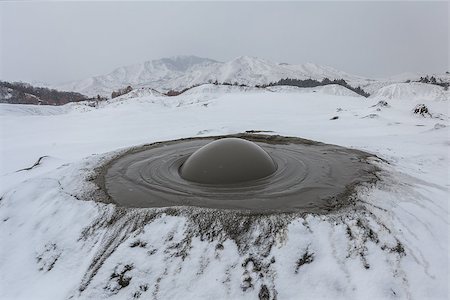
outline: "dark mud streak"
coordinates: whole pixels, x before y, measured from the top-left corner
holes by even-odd
[[[299,258],[296,263],[295,274],[298,274],[299,270],[303,265],[312,263],[314,260],[314,253],[309,252],[309,245],[306,250],[303,254],[302,257]]]
[[[140,247],[141,248],[146,248],[147,244],[145,241],[142,241],[138,239],[138,240],[135,241],[130,244],[130,248]]]
[[[367,244],[370,242],[374,244],[388,256],[394,256],[394,260],[398,262],[403,257],[407,255],[403,245],[397,237],[393,237],[396,242],[395,246],[388,246],[381,236],[386,235],[392,236],[391,230],[373,213],[363,207],[352,212],[349,212],[339,217],[336,222],[344,224],[349,242],[349,247],[346,259],[354,255],[359,256],[363,269],[370,269],[371,267],[368,261],[367,256],[368,249]],[[406,275],[403,275],[399,265],[393,265],[393,270],[394,276],[398,276],[398,274],[402,274],[402,279],[407,283]],[[369,221],[375,222],[380,228],[376,231],[371,228]],[[348,223],[349,220],[357,222],[351,227]]]
[[[60,257],[61,255],[61,251],[57,246],[55,243],[49,243],[45,245],[45,247],[44,251],[36,257],[36,262],[38,263],[39,267],[39,271],[47,271],[45,272],[51,271]]]
[[[31,166],[30,167],[17,170],[16,172],[27,171],[31,170],[36,167],[40,165],[42,160],[47,157],[49,156],[46,155],[44,156],[39,157],[37,161]]]
[[[253,289],[256,283],[260,283],[261,285],[258,297],[267,297],[268,300],[271,294],[273,295],[272,299],[276,299],[277,291],[274,284],[276,273],[273,268],[276,261],[273,255],[270,259],[265,255],[263,249],[262,253],[258,251],[248,254],[248,257],[244,259],[243,263],[241,265],[244,271],[242,275],[241,289],[245,292],[250,289]],[[259,249],[258,247],[255,249]]]
[[[270,298],[270,294],[269,290],[266,285],[262,285],[259,292],[258,296],[260,300],[269,300]]]
[[[115,208],[105,221],[105,214],[100,215],[92,224],[84,229],[80,238],[81,239],[87,239],[89,235],[99,229],[106,228],[105,234],[102,238],[100,242],[102,245],[95,255],[83,279],[79,289],[80,292],[84,291],[103,264],[106,260],[117,248],[124,241],[132,234],[136,234],[143,230],[144,226],[152,221],[157,215],[156,213],[147,210],[137,212],[133,209],[125,210],[122,208]]]
[[[162,279],[166,276],[167,276],[168,272],[168,268],[167,267],[163,270],[165,271],[158,277],[154,286],[154,290],[152,294],[153,298],[154,299],[158,299],[158,295],[160,287],[160,283]]]
[[[133,293],[133,299],[137,299],[141,297],[143,293],[147,292],[148,288],[148,284],[143,284],[139,286],[139,290]]]
[[[274,131],[266,130],[248,130],[244,132],[248,134],[264,133],[271,133]]]
[[[134,267],[132,264],[128,264],[120,268],[122,266],[116,266],[115,270],[114,271],[110,276],[110,281],[115,283],[112,287],[108,284],[104,289],[109,291],[113,294],[117,294],[120,290],[126,287],[130,284],[130,283],[132,279],[133,278],[126,273],[134,269]]]

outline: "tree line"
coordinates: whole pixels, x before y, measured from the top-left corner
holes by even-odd
[[[329,78],[325,78],[320,81],[312,79],[307,79],[303,80],[297,79],[285,78],[278,81],[262,85],[255,85],[256,88],[264,88],[272,86],[278,86],[282,85],[291,86],[295,86],[299,87],[306,88],[335,84],[340,85],[346,88],[351,90],[360,95],[369,98],[370,94],[363,90],[360,86],[356,87],[349,85],[346,81],[342,79],[338,79],[330,80]],[[178,96],[186,91],[203,84],[198,84],[178,91],[176,90],[170,90],[164,94],[167,96]],[[207,83],[215,85],[235,86],[244,87],[248,87],[248,85],[240,84],[237,82],[232,83],[228,82],[223,82],[221,83],[216,80],[215,81],[209,80]]]
[[[444,87],[445,91],[446,89],[447,91],[450,84],[449,82],[446,82],[441,79],[437,80],[434,76],[428,76],[428,75],[424,77],[420,77],[420,79],[413,82],[418,82],[431,84],[436,85],[443,87]]]
[[[261,87],[265,88],[265,87],[285,85],[288,86],[294,86],[304,88],[309,88],[334,84],[342,86],[360,95],[365,97],[369,97],[370,95],[369,93],[363,90],[360,86],[354,87],[350,85],[343,79],[336,79],[330,80],[329,78],[325,78],[320,81],[313,79],[305,79],[303,80],[299,79],[285,78],[278,81],[263,85],[258,85],[255,87]]]

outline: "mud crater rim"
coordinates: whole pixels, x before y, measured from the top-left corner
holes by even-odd
[[[379,179],[377,175],[379,170],[369,159],[378,157],[367,152],[295,137],[243,133],[228,135],[186,138],[168,141],[158,142],[131,148],[117,155],[98,168],[95,181],[106,197],[100,201],[111,203],[123,208],[200,208],[257,214],[278,213],[299,213],[328,214],[355,203],[356,188],[361,185],[374,183]],[[231,137],[244,139],[256,143],[270,155],[276,165],[275,173],[259,179],[229,184],[214,185],[187,181],[180,176],[180,168],[190,155],[203,146],[213,141]],[[299,154],[302,158],[306,152],[308,159],[299,159]],[[294,170],[305,170],[299,173]],[[308,172],[315,175],[309,177]]]

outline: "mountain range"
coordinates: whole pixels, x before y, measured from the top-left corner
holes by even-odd
[[[343,79],[349,84],[354,87],[360,86],[370,94],[387,85],[408,80],[418,80],[423,74],[410,73],[385,79],[372,79],[346,73],[328,66],[324,66],[311,63],[295,64],[279,63],[255,57],[242,56],[226,62],[220,62],[212,59],[193,56],[177,56],[169,58],[165,58],[117,68],[108,74],[96,76],[77,81],[51,86],[59,90],[78,92],[90,96],[100,95],[109,97],[113,91],[131,85],[134,89],[142,87],[152,88],[161,92],[176,91],[202,84],[216,82],[221,83],[242,84],[251,86],[268,84],[286,78],[298,79],[302,80],[307,79],[321,80],[325,78],[334,79]],[[450,75],[443,75],[448,82]]]

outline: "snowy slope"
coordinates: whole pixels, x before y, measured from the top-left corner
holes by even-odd
[[[82,112],[86,112],[94,109],[92,101],[81,101],[79,102],[74,102],[68,103],[64,105],[59,106],[47,105],[33,105],[25,104],[27,105],[17,104],[0,104],[0,116],[6,117],[11,116],[45,116],[58,115],[70,113]]]
[[[274,92],[204,85],[176,97],[164,97],[147,91],[139,97],[108,100],[98,107],[85,111],[82,102],[60,107],[1,105],[0,132],[1,155],[0,168],[0,299],[255,299],[264,297],[285,299],[448,299],[448,295],[449,154],[449,130],[448,101],[431,101],[427,103],[431,111],[443,114],[443,119],[425,118],[412,114],[411,110],[421,99],[415,98],[410,101],[388,100],[388,106],[376,105],[386,97],[363,98],[343,95],[339,97],[311,91],[296,92],[280,87]],[[145,210],[122,211],[114,206],[89,201],[97,190],[91,181],[94,168],[122,149],[135,145],[184,137],[235,133],[247,130],[271,130],[276,134],[297,136],[369,151],[389,162],[375,161],[382,170],[380,184],[360,188],[357,208],[325,216],[309,215],[292,219],[279,215],[261,219],[246,231],[244,242],[218,237],[201,238],[196,230],[199,218],[211,218],[220,232],[220,217],[203,211],[200,215],[162,213],[155,216]],[[18,171],[33,165],[42,156],[40,164],[30,170]]]
[[[188,90],[183,93],[183,96],[187,95],[202,94],[210,94],[217,95],[229,93],[250,92],[264,92],[264,89],[252,87],[223,85],[205,84],[192,88]]]
[[[303,88],[292,86],[276,86],[268,87],[267,90],[275,92],[281,92],[304,93],[320,93],[329,95],[342,96],[362,97],[362,96],[340,85],[330,84],[331,85],[320,86],[312,88]]]
[[[415,81],[419,81],[421,77],[427,77],[425,76],[431,77],[431,76],[435,77],[438,81],[449,82],[450,82],[450,75],[449,71],[443,74],[429,73],[422,73],[407,72],[399,74],[398,74],[384,79],[385,81],[398,82]]]
[[[445,82],[450,83],[450,73],[438,74],[415,73],[409,72],[405,72],[407,73],[403,73],[385,78],[380,78],[368,80],[367,82],[361,82],[361,87],[372,95],[382,88],[394,84],[400,84],[409,82],[416,83],[413,81],[419,81],[421,77],[429,77],[434,76],[438,82]]]

